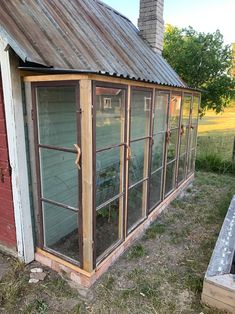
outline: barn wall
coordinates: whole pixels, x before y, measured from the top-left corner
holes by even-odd
[[[0,171],[1,169],[0,176],[0,244],[12,248],[16,248],[16,236],[14,215],[14,211],[12,194],[11,173],[10,169],[8,152],[7,135],[5,119],[4,105],[2,85],[1,75],[0,78]]]

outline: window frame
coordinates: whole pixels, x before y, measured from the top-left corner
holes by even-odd
[[[42,197],[42,180],[41,173],[40,150],[42,148],[58,151],[66,152],[75,154],[75,159],[77,153],[76,149],[71,149],[57,146],[40,144],[39,135],[37,96],[37,89],[40,88],[67,87],[75,87],[76,99],[76,111],[73,113],[76,115],[77,143],[76,143],[81,149],[81,118],[80,95],[80,80],[76,80],[72,81],[68,80],[60,81],[31,82],[31,88],[32,110],[31,114],[33,123],[34,150],[36,174],[37,190],[37,211],[38,215],[37,222],[39,226],[37,228],[37,246],[41,249],[48,252],[82,268],[83,266],[83,236],[82,213],[83,209],[82,204],[82,168],[78,170],[78,207],[77,211],[78,215],[77,227],[78,231],[78,250],[79,260],[75,260],[63,254],[45,246],[45,232],[43,208],[42,203],[45,202],[74,212],[75,209],[60,203],[49,200]]]

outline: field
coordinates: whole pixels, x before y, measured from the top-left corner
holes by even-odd
[[[206,155],[213,154],[218,156],[224,160],[231,160],[232,156],[233,146],[235,134],[235,100],[229,108],[228,108],[222,113],[217,115],[212,111],[208,111],[204,117],[199,120],[198,149],[198,158],[202,155]]]

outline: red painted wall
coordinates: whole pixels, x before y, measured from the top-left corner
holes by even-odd
[[[4,108],[4,104],[2,86],[2,81],[0,75],[0,244],[12,248],[16,248],[16,236],[14,214],[12,193],[11,176],[11,172],[9,164],[7,137],[5,118]]]

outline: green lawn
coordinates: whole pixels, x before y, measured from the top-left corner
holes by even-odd
[[[198,145],[198,157],[202,154],[206,155],[213,154],[225,160],[231,160],[232,156],[233,146],[235,134],[235,102],[233,102],[230,107],[226,109],[223,113],[217,115],[212,111],[208,111],[204,117],[199,120]]]

